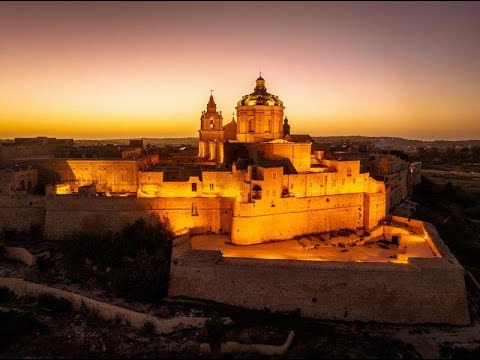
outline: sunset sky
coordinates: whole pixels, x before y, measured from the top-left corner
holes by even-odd
[[[198,135],[201,111],[205,109],[212,88],[218,108],[229,122],[237,102],[243,94],[252,93],[260,67],[268,90],[283,100],[293,133],[307,133],[317,136],[343,135],[392,136],[420,139],[480,139],[480,3],[375,3],[223,2],[99,3],[25,3],[1,2],[0,7],[0,138],[27,136],[43,136],[85,138],[181,137]]]

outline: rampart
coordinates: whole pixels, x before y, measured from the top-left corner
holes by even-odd
[[[231,228],[232,208],[233,199],[227,198],[135,198],[105,197],[88,198],[77,196],[65,196],[61,197],[46,198],[45,224],[44,235],[52,239],[59,238],[63,235],[84,229],[90,229],[98,231],[119,231],[127,224],[132,222],[151,213],[157,213],[161,219],[168,218],[173,231],[188,228],[195,232],[204,232],[229,233]]]
[[[44,224],[45,218],[45,197],[39,196],[21,195],[20,197],[14,198],[7,196],[0,196],[0,229],[14,229],[18,231],[26,231],[30,230],[32,226],[40,226]]]
[[[421,228],[427,232],[435,247],[441,254],[441,258],[409,258],[407,263],[383,263],[281,260],[237,258],[224,258],[220,251],[192,250],[187,240],[176,242],[173,251],[169,296],[202,299],[254,309],[268,309],[272,311],[287,312],[299,311],[305,317],[334,320],[387,322],[394,323],[430,323],[464,325],[470,324],[464,280],[464,270],[441,240],[433,226],[428,224]]]
[[[358,193],[300,198],[285,198],[279,199],[272,204],[264,202],[246,203],[234,203],[234,207],[232,227],[232,243],[245,245],[264,242],[270,240],[279,240],[290,239],[298,235],[336,230],[344,228],[353,229],[364,227],[369,228],[375,226],[384,216],[384,203],[377,203],[376,194]],[[269,227],[264,224],[275,224]]]

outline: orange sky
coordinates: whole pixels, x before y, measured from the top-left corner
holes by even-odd
[[[391,136],[428,139],[480,139],[480,40],[480,3],[292,3],[283,2],[191,3],[19,3],[1,2],[0,7],[0,138],[23,136],[47,136],[85,138],[196,136],[201,112],[205,107],[212,88],[219,109],[229,121],[237,101],[252,90],[260,67],[268,90],[283,100],[293,133],[307,133],[320,136],[338,135]]]

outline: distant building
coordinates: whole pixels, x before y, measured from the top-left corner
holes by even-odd
[[[0,144],[0,166],[4,166],[10,164],[14,164],[16,160],[54,158],[56,152],[61,148],[73,146],[73,139],[61,139],[42,137],[38,137],[36,138],[15,138],[15,143],[6,143]]]
[[[24,169],[17,166],[13,166],[9,168],[0,169],[0,196],[9,196],[14,197],[21,194],[32,194],[34,193],[38,183],[38,173],[36,169],[26,168]]]

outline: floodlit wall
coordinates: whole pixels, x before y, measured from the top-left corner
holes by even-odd
[[[282,140],[274,140],[270,142],[260,143],[257,144],[259,150],[265,159],[273,160],[284,159],[289,159],[297,172],[304,172],[310,170],[310,163],[311,143],[295,143]]]
[[[168,219],[173,231],[191,228],[193,232],[203,233],[209,231],[220,233],[229,233],[231,228],[232,206],[232,199],[226,198],[104,198],[85,198],[74,196],[64,196],[66,197],[47,198],[46,202],[45,223],[45,236],[53,239],[62,237],[62,235],[81,230],[94,231],[119,231],[126,225],[151,213],[157,213],[159,217]]]
[[[244,245],[264,242],[270,240],[277,240],[290,239],[298,235],[348,228],[353,229],[364,227],[364,193],[304,198],[286,198],[278,199],[273,206],[267,202],[243,203],[234,203],[234,209],[232,227],[232,243]]]
[[[355,321],[370,321],[413,324],[418,323],[431,323],[465,325],[470,323],[465,289],[463,269],[440,239],[433,226],[429,225],[426,230],[441,253],[441,258],[421,259],[409,259],[409,264],[379,263],[293,261],[279,260],[231,258],[223,258],[220,251],[203,251],[191,250],[186,243],[175,243],[173,251],[169,295],[207,300],[255,309],[268,309],[272,311],[286,312],[299,311],[302,316],[321,319]]]

